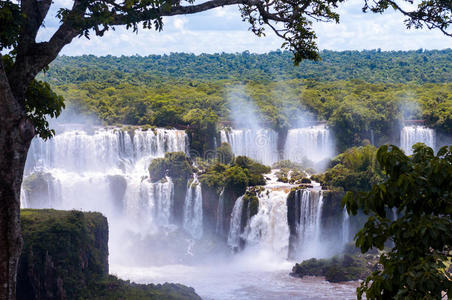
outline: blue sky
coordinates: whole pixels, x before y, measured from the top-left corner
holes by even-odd
[[[62,54],[71,55],[93,54],[98,55],[138,55],[161,54],[174,52],[205,53],[228,52],[241,52],[247,50],[258,53],[268,52],[280,48],[282,41],[269,31],[266,37],[259,38],[249,31],[246,23],[242,22],[238,7],[230,7],[220,8],[194,15],[169,17],[164,20],[164,28],[162,32],[156,32],[152,30],[141,30],[136,34],[121,27],[117,27],[115,31],[108,32],[101,38],[93,36],[90,40],[83,38],[77,38],[69,45],[63,49]],[[438,31],[406,29],[401,15],[389,10],[384,15],[370,13],[364,14],[361,9],[364,0],[348,0],[338,11],[341,16],[341,24],[329,23],[318,23],[314,25],[318,38],[319,49],[340,50],[359,50],[380,48],[384,50],[437,49],[452,48],[452,38],[445,36]],[[56,30],[59,21],[49,15],[45,22],[45,26],[38,35],[38,39],[45,40]],[[54,15],[57,7],[71,5],[71,0],[55,0],[56,5],[49,14]]]

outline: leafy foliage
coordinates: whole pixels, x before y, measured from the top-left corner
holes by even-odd
[[[234,156],[231,146],[227,143],[222,143],[216,150],[216,157],[217,161],[218,161],[225,164],[229,164],[233,162]]]
[[[189,160],[183,152],[170,152],[165,154],[165,158],[157,158],[152,161],[148,169],[149,170],[150,178],[155,181],[156,180],[160,180],[167,176],[171,177],[176,183],[185,183],[190,176],[191,176],[193,171]]]
[[[230,191],[234,191],[239,195],[243,194],[248,186],[265,185],[265,181],[263,174],[270,172],[270,168],[244,156],[238,156],[229,164],[225,164],[217,162],[206,166],[200,178],[201,182],[210,187],[213,187],[220,191],[223,187]]]
[[[24,19],[24,17],[20,10],[19,5],[10,1],[2,0],[0,2],[0,51],[6,48],[13,47],[17,46],[19,36]]]
[[[406,0],[401,1],[393,0],[386,0],[370,1],[366,0],[363,10],[365,12],[369,10],[375,13],[381,13],[390,7],[395,10],[400,12],[406,17],[405,22],[407,28],[414,28],[419,29],[425,26],[430,29],[436,28],[443,32],[445,35],[452,36],[452,32],[448,29],[452,24],[452,6],[450,1],[441,1],[443,0],[432,1],[424,0],[416,3],[418,7],[411,8],[407,9],[404,4],[407,2],[413,5],[413,2]]]
[[[115,87],[125,83],[151,86],[156,82],[160,83],[203,82],[230,81],[245,82],[250,81],[263,82],[299,79],[311,79],[316,81],[325,82],[342,80],[349,81],[356,79],[369,83],[390,83],[394,84],[403,83],[443,83],[452,81],[452,50],[421,50],[414,51],[393,51],[389,52],[377,50],[351,51],[336,51],[324,50],[319,53],[321,61],[302,61],[298,67],[293,65],[291,52],[274,51],[264,54],[255,54],[247,51],[235,54],[228,53],[195,55],[187,53],[174,53],[167,55],[129,56],[108,56],[98,57],[93,55],[73,56],[59,56],[55,61],[51,63],[48,72],[39,74],[39,79],[48,81],[54,86],[59,86],[67,84],[80,84],[94,81],[108,84]]]
[[[36,80],[32,80],[26,91],[24,105],[28,117],[34,126],[37,134],[43,139],[47,139],[53,136],[55,132],[49,127],[48,118],[57,118],[65,107],[64,98],[55,93],[47,82]],[[12,69],[14,57],[7,55],[2,55],[2,61],[6,69],[7,73]]]
[[[320,182],[324,186],[331,189],[340,188],[346,191],[370,191],[373,184],[381,182],[382,176],[381,171],[376,161],[376,154],[377,150],[374,146],[368,145],[369,146],[355,147],[351,148],[342,153],[337,156],[330,162],[329,169],[320,175],[313,175],[312,179]]]
[[[202,109],[196,108],[188,111],[183,117],[183,121],[189,124],[188,125],[187,132],[190,138],[190,142],[191,152],[192,156],[204,156],[209,151],[215,151],[215,143],[214,141],[217,130],[216,126],[218,119],[218,115],[211,109]]]
[[[48,83],[41,81],[33,80],[26,93],[26,99],[25,106],[27,111],[27,115],[35,127],[37,133],[41,138],[46,139],[52,137],[55,133],[54,129],[50,129],[47,118],[55,118],[60,115],[65,106],[63,97],[56,94],[50,87]]]
[[[313,276],[325,276],[325,279],[330,282],[338,282],[351,281],[361,279],[365,279],[371,272],[371,268],[369,268],[369,261],[373,260],[370,258],[365,258],[360,255],[355,255],[345,254],[340,257],[335,257],[328,259],[318,259],[312,258],[296,264],[292,269],[291,275],[296,277]]]
[[[394,246],[388,253],[381,254],[380,263],[384,269],[375,271],[363,282],[358,290],[359,299],[364,293],[367,299],[441,299],[443,291],[452,298],[452,282],[450,274],[445,270],[445,263],[450,257],[452,241],[452,183],[452,147],[442,147],[435,156],[432,149],[422,144],[413,145],[414,152],[413,156],[407,156],[397,147],[387,145],[380,147],[377,153],[377,160],[386,175],[384,182],[373,185],[371,192],[347,193],[343,201],[349,213],[356,214],[359,208],[370,217],[356,236],[356,246],[365,252],[372,248],[383,249],[386,242],[391,241]],[[388,210],[397,209],[398,219],[392,220],[387,214]]]

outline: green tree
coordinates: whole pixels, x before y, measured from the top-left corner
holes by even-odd
[[[452,146],[440,148],[436,156],[431,148],[419,143],[413,146],[414,152],[413,156],[407,156],[397,147],[387,145],[380,147],[377,153],[377,160],[386,176],[383,183],[374,185],[370,192],[353,193],[348,191],[343,201],[349,213],[356,214],[359,209],[370,216],[364,226],[356,235],[356,245],[364,253],[373,248],[384,249],[390,241],[394,245],[390,250],[382,252],[379,262],[383,268],[372,273],[358,288],[358,298],[361,299],[364,293],[367,299],[442,299],[442,293],[447,293],[448,298],[452,297],[452,277],[446,269],[446,263],[451,256],[452,238]],[[396,210],[398,217],[394,220],[391,210]]]

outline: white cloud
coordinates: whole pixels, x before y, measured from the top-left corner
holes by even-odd
[[[258,38],[248,30],[249,25],[241,21],[239,9],[235,6],[219,8],[195,15],[169,17],[164,19],[164,28],[162,32],[140,29],[138,35],[120,26],[116,31],[108,31],[103,38],[92,36],[91,41],[84,38],[77,38],[69,45],[64,48],[62,53],[68,55],[94,54],[99,55],[131,55],[138,54],[143,55],[175,52],[204,53],[227,52],[241,52],[247,50],[260,53],[278,49],[283,42],[269,30],[266,37]],[[318,44],[321,49],[342,50],[356,50],[380,48],[384,50],[433,49],[440,49],[447,48],[452,46],[451,40],[438,31],[420,30],[408,30],[403,23],[403,17],[399,14],[389,11],[383,14],[362,13],[362,0],[349,0],[339,10],[341,20],[340,24],[328,23],[315,23],[314,27],[318,37]],[[55,19],[47,18],[46,23],[47,27],[42,30],[39,35],[40,40],[47,40],[59,25]],[[57,0],[59,4],[68,5],[67,0]]]

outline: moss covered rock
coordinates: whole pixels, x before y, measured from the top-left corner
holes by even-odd
[[[298,263],[293,267],[291,275],[295,277],[314,276],[324,276],[327,281],[332,282],[336,282],[353,281],[366,278],[374,270],[377,260],[378,260],[376,256],[369,256],[365,257],[359,254],[345,254],[340,257],[334,257],[330,259],[316,259],[314,258]]]
[[[99,213],[87,213],[76,211],[39,210],[27,209],[21,211],[22,232],[24,241],[24,247],[20,258],[17,279],[17,300],[90,299],[200,299],[195,293],[193,289],[180,285],[171,284],[159,285],[139,285],[124,281],[108,275],[108,226],[107,219]]]

